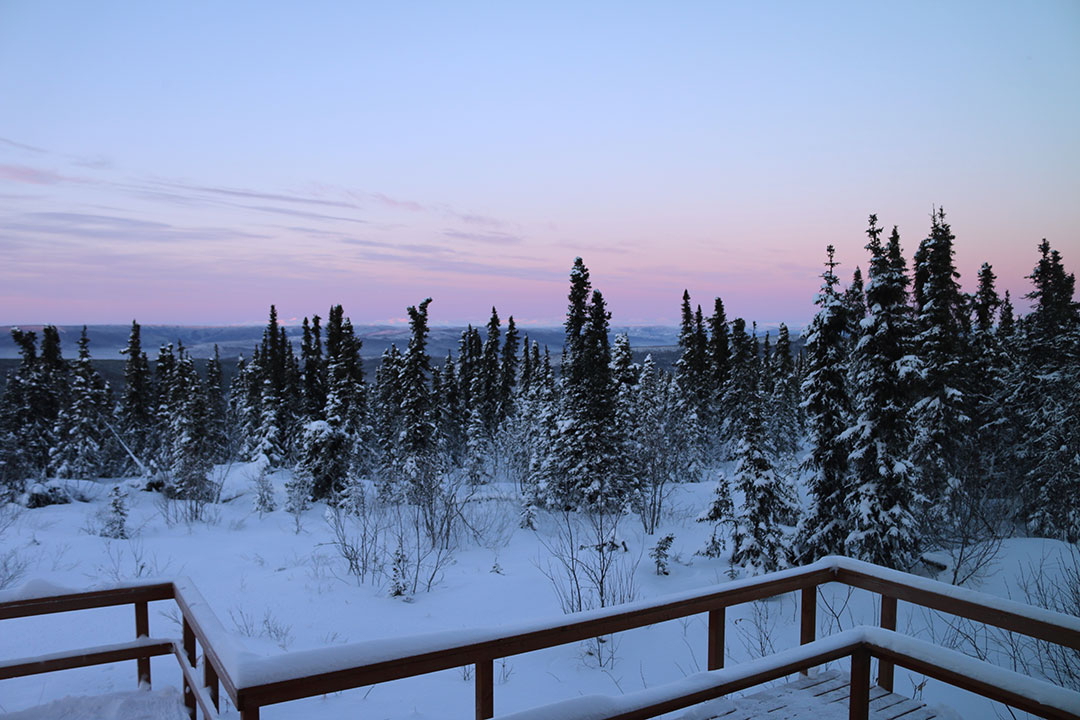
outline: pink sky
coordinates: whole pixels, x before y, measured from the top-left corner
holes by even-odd
[[[1080,6],[1067,2],[890,7],[843,3],[825,8],[789,4],[653,6],[606,3],[499,7],[424,5],[424,11],[344,5],[320,13],[277,7],[39,3],[14,1],[0,11],[0,323],[261,323],[271,302],[289,319],[319,313],[339,302],[358,324],[392,321],[429,294],[435,323],[483,322],[492,305],[526,323],[559,324],[565,311],[568,270],[579,254],[608,298],[616,324],[675,323],[684,287],[707,309],[721,295],[731,316],[802,326],[811,318],[826,244],[836,245],[843,278],[865,261],[865,219],[875,211],[886,228],[899,224],[908,258],[927,231],[933,205],[944,204],[956,235],[957,266],[968,289],[981,262],[988,260],[1020,306],[1040,238],[1047,237],[1073,271],[1080,265]]]

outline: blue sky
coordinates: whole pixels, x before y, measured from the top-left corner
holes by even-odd
[[[926,233],[933,204],[944,204],[957,236],[957,262],[966,283],[984,259],[993,263],[1003,286],[1023,294],[1038,240],[1046,236],[1075,271],[1080,254],[1080,3],[1000,3],[502,3],[34,2],[4,0],[0,13],[0,322],[258,322],[273,301],[287,318],[316,313],[339,301],[358,323],[401,318],[404,307],[432,294],[436,322],[482,321],[491,305],[528,322],[559,322],[564,311],[567,273],[575,255],[582,255],[621,323],[674,322],[684,286],[706,307],[720,294],[733,315],[799,325],[809,320],[826,243],[836,244],[845,275],[865,260],[863,229],[870,211],[899,228],[909,255]]]

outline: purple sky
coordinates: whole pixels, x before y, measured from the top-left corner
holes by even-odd
[[[968,288],[982,260],[994,264],[1002,288],[1023,295],[1040,238],[1047,237],[1073,272],[1080,266],[1080,3],[877,3],[484,3],[48,2],[9,0],[0,5],[0,323],[261,323],[272,301],[285,319],[320,313],[339,301],[358,324],[392,321],[430,294],[434,323],[484,322],[492,304],[523,323],[561,323],[571,262],[581,254],[620,324],[676,322],[683,288],[708,309],[719,294],[731,315],[801,326],[810,319],[826,243],[836,244],[843,278],[864,261],[866,216],[875,211],[886,228],[898,223],[908,257],[928,230],[932,205],[943,204],[957,236],[957,265]]]

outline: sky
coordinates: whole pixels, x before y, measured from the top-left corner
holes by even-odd
[[[401,322],[408,307],[431,295],[433,324],[484,323],[492,305],[524,325],[562,322],[572,259],[582,256],[619,325],[676,323],[683,289],[708,310],[719,295],[731,316],[802,327],[811,320],[827,244],[835,244],[842,278],[866,263],[865,228],[871,212],[888,228],[898,224],[908,258],[928,232],[932,208],[943,205],[956,237],[956,263],[967,290],[984,260],[994,265],[1001,289],[1024,295],[1042,237],[1062,252],[1067,269],[1080,270],[1080,2],[554,2],[221,2],[0,0],[0,323],[258,324],[272,302],[290,322],[340,303],[355,323]]]

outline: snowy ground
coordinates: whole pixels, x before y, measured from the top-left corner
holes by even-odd
[[[86,485],[96,500],[24,511],[0,540],[0,553],[16,548],[30,564],[27,577],[77,589],[135,578],[190,576],[227,628],[251,651],[266,655],[336,644],[442,630],[494,626],[560,614],[558,599],[543,571],[549,556],[534,531],[519,529],[512,487],[492,486],[486,512],[487,536],[460,549],[430,592],[418,592],[406,601],[388,596],[386,582],[359,584],[348,575],[333,546],[321,504],[305,514],[298,534],[293,517],[280,510],[260,518],[252,509],[251,466],[232,466],[222,496],[229,500],[212,508],[210,522],[167,524],[156,493],[129,492],[131,540],[106,540],[91,533],[97,512],[106,504],[109,482]],[[500,714],[583,694],[620,694],[683,678],[703,669],[706,653],[705,618],[700,616],[620,634],[603,649],[615,648],[615,665],[600,668],[588,642],[495,661],[495,707]],[[729,581],[728,561],[697,556],[711,529],[693,521],[713,493],[711,484],[678,486],[662,526],[655,536],[644,536],[637,518],[628,517],[622,526],[638,600]],[[472,713],[473,686],[470,667],[266,708],[265,718],[464,718]],[[133,609],[124,607],[4,621],[0,633],[0,658],[20,657],[133,639]],[[135,662],[129,662],[0,681],[0,712],[14,713],[72,696],[127,692],[135,689]],[[798,607],[793,595],[728,610],[728,665],[798,643]],[[1006,543],[996,565],[976,589],[1018,599],[1017,575],[1065,547],[1050,541],[1017,538]],[[875,596],[830,586],[819,606],[820,633],[876,621]],[[995,717],[991,703],[935,681],[898,671],[895,691],[956,708],[963,717]],[[151,636],[178,637],[181,633],[171,601],[151,605]],[[647,551],[665,533],[675,533],[669,576],[657,576]],[[902,603],[898,629],[927,639],[934,620]],[[175,658],[167,656],[151,661],[155,690],[181,684]],[[18,718],[67,717],[52,709]],[[540,517],[540,536],[550,537],[551,519]],[[141,717],[102,710],[96,717]],[[273,475],[280,501],[284,474]]]

